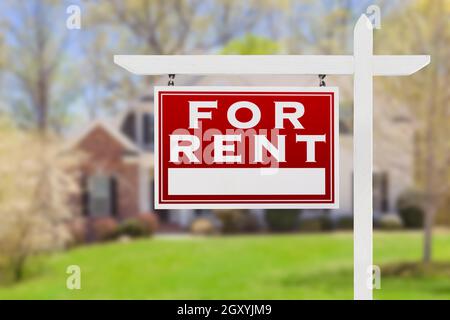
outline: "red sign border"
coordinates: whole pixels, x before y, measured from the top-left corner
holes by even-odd
[[[155,186],[154,191],[155,209],[202,209],[235,208],[249,209],[256,208],[296,208],[335,209],[339,207],[339,95],[339,91],[337,87],[233,87],[228,86],[224,87],[206,86],[199,87],[195,86],[189,87],[159,86],[155,86],[154,91],[154,106],[155,154],[154,176]],[[195,200],[191,201],[181,200],[163,200],[161,191],[162,183],[159,172],[162,172],[162,162],[160,158],[161,142],[159,138],[162,128],[161,109],[161,94],[170,94],[171,92],[179,94],[188,93],[200,93],[217,94],[231,93],[242,94],[246,93],[263,94],[330,94],[331,100],[331,120],[332,144],[330,172],[331,176],[331,199],[327,200],[319,200],[315,199],[303,200],[210,200]]]

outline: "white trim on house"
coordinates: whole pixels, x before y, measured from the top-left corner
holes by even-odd
[[[139,207],[140,213],[147,213],[151,211],[151,206],[150,201],[153,199],[150,199],[151,195],[150,184],[150,169],[145,167],[146,166],[139,166],[139,178],[138,176],[139,184]]]
[[[153,152],[142,152],[142,150],[139,154],[135,155],[126,155],[122,157],[124,163],[133,164],[138,164],[143,167],[144,167],[148,170],[149,170],[153,171],[154,161],[154,156]]]
[[[121,112],[115,117],[114,122],[117,128],[120,128],[123,124],[126,118],[130,113],[134,113],[137,115],[141,115],[145,113],[153,113],[153,93],[151,93],[151,101],[142,101],[136,102]]]

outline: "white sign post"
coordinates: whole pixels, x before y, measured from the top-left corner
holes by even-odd
[[[372,127],[373,117],[373,76],[406,76],[415,73],[430,63],[430,56],[426,55],[378,56],[373,54],[373,27],[367,16],[363,14],[359,19],[354,30],[354,56],[336,55],[332,56],[260,55],[252,56],[190,55],[167,56],[159,55],[114,55],[114,62],[132,73],[143,75],[175,74],[299,74],[354,75],[354,299],[359,300],[372,300],[372,287],[370,282],[372,278],[372,226],[373,212],[372,201],[373,131]]]

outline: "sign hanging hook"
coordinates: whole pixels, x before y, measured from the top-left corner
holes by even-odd
[[[168,75],[169,77],[168,86],[174,86],[175,74],[170,74]]]

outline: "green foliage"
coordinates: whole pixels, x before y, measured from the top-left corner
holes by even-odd
[[[126,244],[112,243],[82,247],[62,253],[49,256],[33,257],[27,265],[27,270],[36,270],[32,275],[27,271],[25,281],[14,286],[0,287],[0,299],[174,299],[178,298],[189,299],[353,299],[353,237],[351,232],[330,234],[297,234],[276,236],[272,235],[256,236],[215,237],[211,239],[173,239],[163,238],[134,240]],[[448,273],[442,274],[439,269],[430,277],[427,272],[420,276],[384,277],[385,266],[396,263],[418,261],[422,238],[420,232],[400,232],[382,233],[374,232],[374,261],[381,265],[382,275],[382,290],[374,290],[375,299],[450,299],[450,277]],[[440,232],[434,236],[436,261],[450,261],[450,233]],[[67,290],[64,284],[67,276],[64,272],[68,265],[76,263],[82,268],[82,290]]]
[[[146,236],[151,235],[151,229],[149,229],[147,223],[144,222],[144,221],[137,218],[128,218],[121,223],[118,228],[117,233],[118,236],[128,236],[133,238],[142,237]]]
[[[336,228],[340,230],[352,230],[353,228],[353,216],[347,215],[343,216],[338,217],[336,225]]]
[[[417,229],[423,227],[424,219],[424,211],[422,206],[423,200],[423,196],[420,192],[416,191],[408,191],[400,195],[397,202],[397,206],[398,212],[402,220],[405,227],[411,229]]]
[[[75,246],[83,244],[87,241],[88,236],[87,231],[88,230],[87,221],[83,218],[79,218],[77,219],[73,219],[67,223],[67,227],[71,237],[69,244],[69,246]]]
[[[28,257],[40,252],[56,250],[65,248],[70,241],[70,234],[67,229],[66,222],[72,218],[72,209],[70,205],[70,200],[79,193],[75,172],[80,163],[80,156],[75,152],[68,152],[55,136],[41,132],[22,131],[15,127],[10,120],[0,116],[0,175],[1,179],[0,188],[0,255],[1,267],[0,273],[8,269],[12,270],[15,280],[21,280],[23,273],[23,266]]]
[[[64,129],[74,113],[70,107],[80,96],[80,90],[85,77],[80,76],[79,71],[83,65],[77,65],[76,55],[68,47],[68,34],[60,15],[66,7],[61,1],[7,1],[2,9],[14,14],[0,15],[0,33],[4,34],[4,41],[0,54],[6,62],[2,66],[9,80],[2,84],[4,94],[3,98],[10,109],[9,110],[19,124],[28,128],[43,130],[52,129],[60,133]],[[34,35],[29,31],[33,29]],[[78,62],[86,60],[81,58]]]
[[[296,209],[268,209],[265,214],[265,220],[268,227],[270,231],[280,232],[287,231],[293,231],[298,229],[300,211]]]
[[[141,225],[145,232],[145,236],[150,236],[154,234],[156,231],[158,227],[158,218],[156,214],[154,213],[147,213],[145,214],[139,214],[136,218]]]
[[[386,214],[381,216],[379,220],[378,219],[377,227],[383,230],[397,230],[402,229],[403,225],[402,221],[399,216],[398,216],[394,214]]]
[[[225,45],[221,51],[221,54],[232,55],[263,55],[276,54],[280,52],[280,48],[278,43],[272,40],[265,37],[258,36],[251,34],[246,34],[243,38],[237,39],[232,40]]]
[[[318,232],[322,231],[322,223],[320,219],[314,218],[310,218],[312,219],[305,219],[301,221],[300,226],[300,231],[305,232]]]
[[[115,218],[111,217],[97,218],[90,222],[95,240],[102,241],[115,240],[122,236],[126,236],[132,238],[145,237],[153,235],[157,228],[157,218],[155,214],[149,214],[136,215],[135,217],[126,219],[119,223]],[[71,223],[70,231],[75,232],[75,235],[80,234],[83,232],[79,223]]]
[[[333,229],[333,223],[331,219],[328,214],[322,215],[317,214],[319,216],[306,219],[301,219],[300,224],[299,230],[305,232],[312,232],[329,231]]]
[[[424,262],[403,262],[401,263],[395,263],[384,265],[382,267],[383,273],[383,277],[393,277],[397,279],[402,278],[423,278],[428,276],[431,277],[438,277],[443,275],[450,278],[450,263],[446,262],[422,263]]]

